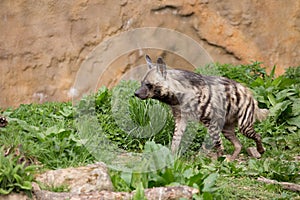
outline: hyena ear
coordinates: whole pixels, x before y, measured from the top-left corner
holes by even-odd
[[[166,79],[167,72],[166,69],[166,65],[162,58],[160,56],[157,61],[157,71],[160,72],[164,79]]]
[[[151,69],[154,67],[154,66],[151,59],[149,55],[146,55],[145,57],[147,64],[148,68]]]

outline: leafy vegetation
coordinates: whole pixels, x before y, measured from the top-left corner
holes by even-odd
[[[78,143],[77,131],[74,126],[73,121],[73,113],[71,103],[46,103],[42,105],[35,104],[27,105],[22,105],[18,108],[14,110],[9,109],[3,112],[3,115],[7,117],[9,124],[7,127],[1,129],[0,140],[2,145],[6,147],[15,148],[20,144],[22,144],[22,150],[24,155],[29,159],[34,158],[43,164],[45,168],[55,169],[58,168],[71,166],[75,166],[87,163],[92,159],[92,157],[82,144]]]
[[[223,163],[219,171],[225,177],[232,177],[244,180],[244,177],[248,177],[245,182],[252,182],[250,178],[254,178],[262,176],[273,180],[290,182],[300,184],[300,166],[299,161],[300,143],[300,114],[299,110],[300,102],[300,72],[299,74],[300,67],[288,68],[285,74],[275,77],[275,66],[269,74],[263,69],[257,61],[249,65],[242,65],[234,66],[217,64],[203,68],[198,68],[196,71],[200,73],[213,72],[207,75],[219,75],[224,76],[242,83],[251,88],[261,108],[267,108],[271,111],[267,120],[256,124],[255,130],[262,134],[264,146],[268,149],[261,159],[246,159],[246,161],[241,160],[239,163]],[[291,194],[287,191],[283,191],[279,186],[264,186],[264,190],[275,192],[281,194],[275,197],[281,199],[289,199],[298,195],[296,194]],[[243,144],[255,145],[251,140],[250,143],[246,138],[241,136],[239,138]],[[234,150],[227,141],[223,140],[225,143],[225,149]],[[221,190],[233,191],[229,187],[225,186]],[[248,196],[240,196],[240,198],[250,198],[250,194],[245,194]],[[265,199],[274,198],[276,195],[267,197],[267,192]],[[254,195],[251,198],[264,198]],[[243,153],[247,154],[244,148]],[[261,190],[257,190],[258,193],[262,191]],[[227,195],[234,195],[228,193]]]
[[[22,191],[27,191],[32,189],[31,183],[33,180],[33,176],[34,172],[37,168],[37,166],[33,165],[29,166],[25,166],[25,162],[21,163],[20,162],[20,156],[13,156],[12,154],[5,156],[4,153],[3,148],[1,148],[0,157],[0,194],[8,194],[13,191],[18,192],[24,190]]]
[[[217,75],[226,77],[237,81],[238,82],[242,83],[252,89],[255,96],[259,103],[259,106],[263,108],[269,108],[271,113],[270,112],[271,121],[279,125],[279,124],[284,125],[288,132],[292,132],[297,131],[300,127],[300,108],[299,110],[300,102],[300,67],[288,68],[285,74],[277,77],[275,75],[275,65],[269,74],[261,67],[261,63],[257,62],[253,62],[252,64],[248,65],[231,66],[227,64],[223,65],[217,64],[203,68],[198,68],[195,72],[203,72],[208,75]]]
[[[117,191],[128,191],[137,190],[133,199],[144,199],[144,189],[154,187],[170,185],[186,185],[200,189],[200,193],[194,196],[194,199],[289,199],[298,197],[300,193],[283,190],[280,186],[263,184],[256,181],[256,177],[265,177],[273,180],[291,182],[300,184],[300,166],[299,162],[300,142],[300,68],[289,68],[282,76],[274,76],[275,66],[269,74],[261,67],[261,63],[255,62],[249,65],[240,65],[236,66],[218,64],[199,68],[195,71],[204,74],[225,76],[240,82],[251,88],[259,103],[259,107],[271,109],[268,119],[255,125],[256,131],[262,134],[266,152],[261,159],[253,159],[246,156],[245,148],[255,144],[238,133],[239,138],[245,147],[238,161],[232,162],[225,161],[223,157],[217,160],[211,159],[200,150],[203,142],[207,140],[206,130],[201,124],[190,122],[182,143],[185,148],[180,156],[174,157],[167,148],[170,144],[174,127],[174,122],[169,108],[165,105],[154,100],[142,101],[133,97],[133,92],[139,85],[135,82],[122,82],[112,89],[100,88],[97,93],[84,97],[74,107],[70,102],[64,103],[53,103],[22,105],[16,109],[6,109],[0,113],[9,120],[9,125],[0,129],[0,194],[6,194],[15,191],[30,191],[34,173],[47,169],[52,169],[83,165],[94,162],[99,159],[88,146],[110,141],[112,149],[144,155],[138,167],[142,167],[140,171],[119,171],[111,168],[110,172],[112,181]],[[233,150],[232,145],[224,139],[226,153],[230,154]],[[65,191],[65,186],[59,188],[53,188],[54,191]],[[88,143],[91,136],[98,143]]]
[[[165,151],[166,157],[169,157],[171,160],[169,165],[162,168],[157,167],[157,170],[147,172],[147,170],[142,172],[120,172],[112,171],[111,174],[112,181],[117,191],[130,191],[135,190],[141,188],[148,188],[164,186],[170,186],[187,185],[199,189],[200,193],[197,197],[202,197],[204,196],[212,198],[212,193],[216,191],[215,183],[217,179],[218,174],[214,168],[212,172],[208,170],[202,172],[201,163],[189,163],[185,160],[181,159],[175,159],[169,150]],[[159,149],[166,148],[161,145],[154,142],[146,142],[145,147],[145,153],[153,153],[154,158],[153,163],[163,163],[165,158],[156,154],[161,151]]]

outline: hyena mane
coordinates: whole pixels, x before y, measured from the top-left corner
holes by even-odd
[[[150,57],[146,56],[147,65],[149,69],[141,83],[141,87],[135,91],[135,95],[141,99],[145,99],[149,98],[156,99],[167,104],[171,107],[175,121],[175,128],[171,148],[173,152],[177,152],[182,137],[186,127],[188,120],[196,120],[201,122],[207,127],[214,144],[218,156],[223,155],[223,148],[220,136],[220,132],[234,145],[235,149],[229,159],[234,160],[241,151],[242,145],[236,136],[234,127],[238,126],[241,133],[252,139],[256,142],[258,152],[262,154],[265,151],[262,145],[260,134],[256,133],[253,126],[255,120],[264,120],[268,114],[268,110],[258,108],[257,102],[254,98],[250,90],[241,84],[229,79],[222,77],[206,76],[183,70],[170,69],[166,69],[166,65],[162,58],[158,58],[157,63],[152,63]]]

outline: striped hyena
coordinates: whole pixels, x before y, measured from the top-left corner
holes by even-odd
[[[196,120],[201,122],[206,126],[211,137],[218,156],[223,155],[223,148],[221,139],[219,135],[221,131],[227,139],[234,145],[235,149],[232,155],[229,159],[234,160],[241,151],[242,145],[236,136],[235,131],[235,126],[238,125],[240,132],[249,138],[253,139],[256,143],[258,152],[262,154],[265,151],[263,147],[260,134],[256,133],[253,127],[255,120],[262,120],[268,115],[268,110],[264,109],[259,109],[256,101],[249,90],[242,85],[232,80],[222,77],[206,76],[183,70],[166,69],[166,65],[162,58],[158,58],[157,63],[153,63],[147,54],[146,59],[149,70],[145,76],[141,83],[141,87],[135,91],[135,96],[141,99],[145,99],[149,98],[156,99],[170,105],[175,121],[175,128],[171,148],[172,152],[176,152],[178,148],[187,124],[187,120]]]

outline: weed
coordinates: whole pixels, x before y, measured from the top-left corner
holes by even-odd
[[[25,166],[25,162],[20,163],[20,161],[19,156],[16,156],[12,154],[4,155],[4,149],[3,146],[0,150],[0,194],[8,194],[12,192],[12,191],[17,192],[24,191],[28,193],[26,194],[30,193],[30,192],[32,188],[31,183],[33,180],[33,174],[38,170],[37,166],[33,165],[29,166]]]
[[[223,157],[218,160],[212,160],[204,155],[197,153],[206,139],[206,129],[198,123],[190,123],[184,136],[182,143],[184,155],[175,159],[167,147],[170,143],[174,129],[174,123],[170,110],[166,105],[154,100],[140,101],[132,96],[139,83],[132,81],[123,81],[113,89],[101,88],[94,94],[82,98],[74,108],[70,102],[64,103],[51,103],[22,105],[16,109],[6,109],[0,113],[8,119],[8,125],[0,128],[0,145],[3,146],[0,153],[0,193],[5,194],[15,191],[30,191],[33,174],[38,171],[36,165],[29,166],[14,154],[4,155],[5,148],[13,148],[22,144],[21,156],[31,164],[38,164],[45,169],[54,169],[87,164],[95,161],[94,153],[95,149],[87,148],[91,143],[82,139],[78,131],[87,129],[88,137],[100,145],[104,137],[113,144],[109,148],[119,148],[126,152],[143,152],[147,155],[137,166],[145,171],[128,172],[110,171],[111,179],[117,191],[129,191],[136,190],[135,199],[144,199],[144,189],[154,187],[170,185],[188,185],[199,189],[200,193],[194,196],[194,199],[292,199],[300,194],[284,190],[279,186],[269,185],[258,183],[255,179],[260,176],[279,181],[288,181],[300,184],[299,172],[300,120],[300,67],[287,69],[285,74],[275,77],[275,68],[268,74],[258,61],[251,64],[234,66],[217,64],[197,69],[197,72],[205,73],[211,75],[222,75],[240,82],[251,88],[259,103],[260,107],[270,109],[270,115],[265,121],[255,124],[255,130],[261,133],[266,151],[262,158],[258,160],[249,158],[241,154],[240,160],[235,162],[225,162]],[[254,144],[245,137],[240,137],[241,142],[246,146]],[[228,152],[233,150],[231,144],[225,140],[224,145]],[[51,189],[59,192],[66,191],[65,187]],[[83,118],[87,124],[74,123]],[[104,133],[103,136],[97,135],[98,132]],[[92,125],[97,122],[97,127]],[[247,152],[243,148],[242,153]]]
[[[117,191],[130,191],[135,190],[139,191],[142,188],[148,188],[164,186],[171,186],[186,185],[197,188],[200,192],[197,197],[209,196],[213,197],[213,193],[217,191],[216,182],[219,174],[215,171],[211,171],[207,170],[202,172],[201,168],[200,163],[189,163],[184,160],[180,158],[174,158],[169,150],[164,152],[164,157],[160,156],[161,154],[157,155],[156,156],[157,152],[161,152],[162,146],[153,142],[146,142],[144,153],[151,153],[153,161],[151,164],[153,164],[157,167],[156,170],[148,171],[148,173],[146,168],[144,171],[138,172],[122,172],[112,171],[110,172],[112,180],[114,186]],[[163,166],[160,164],[165,162],[165,157],[169,158],[169,162]]]

